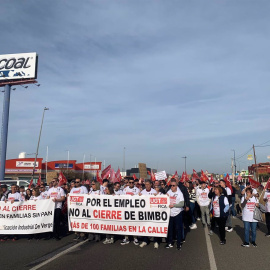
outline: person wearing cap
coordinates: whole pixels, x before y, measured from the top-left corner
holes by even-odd
[[[196,195],[197,201],[200,207],[202,220],[202,223],[205,228],[206,225],[210,226],[210,213],[209,209],[210,199],[208,198],[209,190],[206,186],[206,182],[204,181],[201,182],[201,187],[197,189]]]
[[[266,210],[267,212],[265,214],[267,230],[267,233],[265,235],[266,237],[270,237],[270,186],[268,186],[265,192],[264,196],[264,200],[266,203]]]

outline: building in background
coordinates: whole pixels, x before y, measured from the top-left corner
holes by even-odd
[[[91,177],[92,178],[96,176],[96,172],[102,170],[102,162],[91,162],[79,163],[75,160],[60,160],[45,162],[43,162],[43,158],[37,158],[36,166],[34,176],[34,181],[35,183],[41,173],[41,179],[46,180],[46,173],[50,174],[54,173],[55,177],[60,171],[67,173],[72,178],[79,176],[82,178],[83,175],[87,177]],[[16,180],[31,180],[34,164],[35,158],[27,158],[21,155],[21,158],[6,160],[5,179]]]

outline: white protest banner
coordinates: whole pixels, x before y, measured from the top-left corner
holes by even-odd
[[[156,180],[165,180],[167,178],[166,171],[161,171],[156,173],[155,172],[155,176]]]
[[[141,196],[137,195],[133,196],[127,195],[82,195],[74,195],[70,194],[68,198],[69,230],[71,231],[86,232],[110,234],[148,236],[167,237],[168,225],[170,215],[169,202],[169,197],[165,195],[159,196]]]
[[[33,200],[10,203],[12,202],[0,202],[0,234],[28,234],[41,233],[46,232],[53,231],[53,227],[54,213],[55,203],[49,199],[39,200],[35,201]]]

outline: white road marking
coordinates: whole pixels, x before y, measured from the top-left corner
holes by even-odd
[[[30,269],[31,270],[35,270],[39,269],[44,266],[55,260],[60,257],[70,252],[78,247],[82,245],[88,241],[88,239],[86,240],[81,242],[57,254],[51,258],[37,265]]]
[[[204,229],[205,233],[207,248],[208,254],[210,265],[210,270],[217,270],[217,267],[215,258],[211,242],[210,236],[208,234],[208,230],[207,225]]]

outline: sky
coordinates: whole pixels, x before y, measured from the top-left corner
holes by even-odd
[[[122,170],[125,150],[125,168],[131,168],[141,162],[150,167],[172,173],[176,170],[181,173],[185,163],[182,157],[186,156],[187,172],[205,170],[217,173],[230,172],[232,159],[235,149],[237,169],[245,169],[253,162],[247,160],[247,155],[252,154],[251,145],[266,147],[256,147],[257,162],[267,162],[270,154],[270,114],[269,107],[270,69],[269,52],[270,44],[269,1],[218,1],[207,0],[151,1],[88,1],[16,0],[1,2],[0,17],[1,33],[0,54],[37,52],[39,57],[38,68],[38,81],[42,86],[31,85],[26,89],[18,85],[11,95],[7,159],[16,158],[20,152],[35,153],[44,106],[50,108],[45,114],[39,153],[45,160],[47,145],[49,150],[49,160],[67,159],[68,150],[71,159],[81,162],[95,159]],[[0,91],[0,109],[1,113],[4,94]]]

